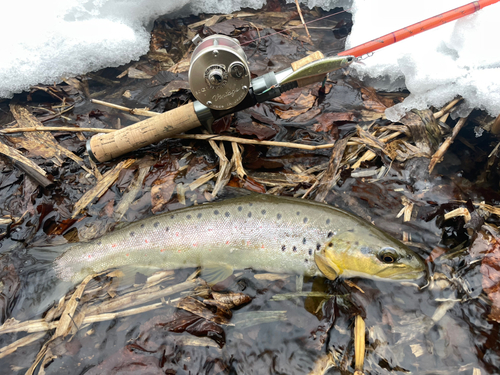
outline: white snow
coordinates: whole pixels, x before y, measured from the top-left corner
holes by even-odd
[[[498,43],[496,24],[500,19],[500,4],[493,4],[472,15],[425,32],[377,51],[370,57],[362,62],[366,65],[354,64],[354,71],[377,89],[388,90],[406,87],[412,93],[401,103],[385,111],[389,120],[398,121],[409,109],[424,109],[430,106],[440,107],[460,95],[465,99],[457,115],[465,116],[474,108],[484,109],[492,116],[500,115],[500,50]],[[417,1],[387,0],[354,0],[353,22],[354,26],[348,40],[348,49],[401,28],[470,2],[462,0],[421,0]]]
[[[64,77],[73,76],[106,67],[120,65],[137,59],[149,50],[149,25],[158,16],[175,12],[188,13],[229,13],[245,7],[260,9],[267,0],[220,0],[216,1],[182,0],[40,0],[11,1],[3,0],[0,16],[0,32],[3,37],[0,52],[0,97],[9,97],[36,84],[59,82]],[[385,111],[389,119],[397,120],[408,110],[414,108],[422,109],[431,106],[439,107],[459,95],[466,98],[459,115],[465,115],[473,108],[485,109],[493,116],[500,114],[500,50],[497,46],[495,25],[500,18],[500,5],[495,4],[461,20],[421,34],[376,52],[373,56],[354,66],[352,72],[379,89],[392,90],[407,87],[411,94],[404,102]],[[319,6],[329,9],[339,6],[352,9],[354,24],[348,43],[348,48],[469,2],[462,0],[376,0],[299,0],[308,7]]]

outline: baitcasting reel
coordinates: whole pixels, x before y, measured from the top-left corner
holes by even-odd
[[[188,76],[189,83],[192,93],[198,101],[210,109],[219,110],[226,110],[237,106],[246,96],[249,90],[251,83],[251,78],[246,55],[237,40],[223,35],[212,35],[202,40],[198,37],[193,40],[194,43],[199,43],[192,54]]]
[[[290,67],[278,72],[269,72],[252,80],[245,54],[238,41],[224,35],[213,35],[202,40],[198,36],[192,41],[197,45],[192,55],[188,78],[191,90],[197,100],[111,133],[94,135],[87,143],[87,151],[93,160],[103,162],[174,135],[201,126],[211,131],[211,125],[215,120],[279,96],[286,91],[324,80],[327,73],[350,65],[354,60],[354,56],[337,56],[325,57],[319,50],[293,63]]]

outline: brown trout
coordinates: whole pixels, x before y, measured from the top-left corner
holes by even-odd
[[[301,274],[310,276],[323,275],[331,279],[338,277],[362,277],[385,280],[416,280],[425,274],[425,267],[421,258],[404,245],[367,222],[349,213],[324,204],[298,199],[268,195],[251,194],[247,196],[195,206],[155,216],[134,223],[87,243],[80,243],[71,247],[53,262],[57,277],[65,281],[78,282],[87,275],[111,268],[129,266],[157,269],[172,269],[190,267],[223,267],[227,269],[241,269],[248,268],[273,272]]]

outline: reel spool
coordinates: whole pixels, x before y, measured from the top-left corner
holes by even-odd
[[[236,39],[221,35],[211,35],[199,43],[192,54],[188,76],[189,84],[192,92],[196,99],[208,108],[216,110],[224,110],[232,108],[239,104],[245,97],[249,90],[251,82],[250,72],[245,54],[239,43]]]

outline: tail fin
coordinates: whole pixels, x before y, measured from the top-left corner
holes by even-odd
[[[18,248],[13,250],[8,254],[3,255],[0,263],[8,267],[13,270],[10,276],[15,275],[18,286],[8,298],[7,307],[4,312],[2,321],[9,317],[13,317],[18,320],[22,321],[40,316],[44,312],[55,302],[56,302],[72,288],[73,284],[64,282],[57,278],[53,266],[53,260],[62,253],[68,246],[59,246],[47,248],[34,248],[26,249]]]

